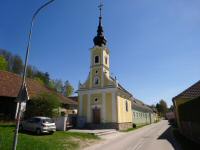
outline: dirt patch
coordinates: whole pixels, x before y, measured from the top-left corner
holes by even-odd
[[[70,142],[71,141],[78,144],[79,145],[79,149],[83,149],[83,148],[91,146],[91,145],[99,143],[101,140],[99,139],[86,139],[74,138],[70,138]]]
[[[70,137],[69,139],[68,137],[65,141],[65,142],[63,140],[61,141],[64,142],[64,145],[65,149],[68,150],[73,150],[71,149],[76,150],[81,150],[85,148],[98,143],[102,141],[102,139],[84,139],[76,137]]]

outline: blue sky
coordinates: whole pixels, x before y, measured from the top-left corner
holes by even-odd
[[[104,0],[103,23],[105,34],[111,54],[111,72],[116,76],[120,83],[136,97],[148,104],[154,104],[161,99],[167,100],[168,105],[171,105],[171,99],[186,88],[199,80],[200,68],[200,62],[199,58],[200,54],[200,1],[198,0],[134,0]],[[93,46],[93,38],[96,34],[99,12],[97,8],[98,0],[89,0],[85,1],[81,0],[58,0],[43,11],[38,17],[34,25],[32,44],[29,63],[50,74],[52,78],[65,80],[69,80],[76,89],[79,81],[84,82],[86,79],[89,71],[90,53],[89,49]],[[29,27],[32,14],[45,0],[20,0],[16,1],[10,0],[0,0],[0,47],[8,50],[15,54],[19,54],[24,58],[28,32]]]

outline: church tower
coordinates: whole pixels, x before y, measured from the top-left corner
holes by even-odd
[[[94,46],[90,50],[90,71],[87,79],[84,84],[79,83],[78,95],[79,101],[79,112],[78,110],[79,120],[81,117],[84,123],[88,126],[92,128],[109,128],[122,129],[125,127],[132,127],[131,99],[132,95],[127,91],[117,82],[116,78],[112,78],[110,75],[110,54],[109,50],[107,46],[107,41],[104,34],[102,23],[102,9],[103,5],[100,3],[99,8],[100,12],[99,21],[97,32],[97,35],[93,38]]]
[[[106,40],[104,36],[104,34],[102,24],[102,5],[103,7],[102,3],[99,7],[100,9],[99,23],[97,33],[93,40],[94,44],[94,46],[91,50],[91,57],[90,74],[90,88],[95,88],[104,87],[106,83],[105,84],[105,80],[104,76],[106,76],[108,78],[110,77],[110,73],[109,56],[109,50],[106,46],[107,41]]]

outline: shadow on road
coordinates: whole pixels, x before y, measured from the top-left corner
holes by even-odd
[[[192,141],[184,136],[179,132],[178,128],[173,128],[173,134],[176,139],[180,144],[182,148],[182,150],[200,150],[200,144],[196,143],[193,141]]]
[[[164,133],[158,137],[158,139],[167,140],[170,144],[171,142],[172,147],[173,145],[174,150],[181,150],[180,146],[179,146],[173,136],[172,127],[171,126],[164,131],[166,132],[162,132]]]

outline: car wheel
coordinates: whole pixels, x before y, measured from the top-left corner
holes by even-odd
[[[41,130],[40,129],[36,129],[36,134],[39,135],[41,134]]]
[[[49,133],[51,136],[54,132],[55,131],[50,131]]]

